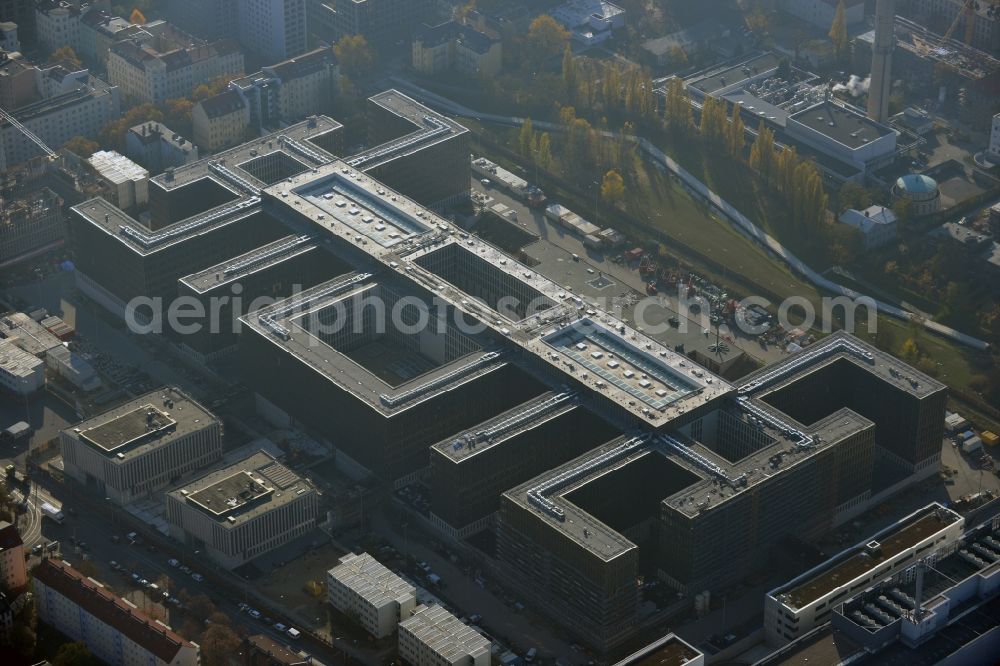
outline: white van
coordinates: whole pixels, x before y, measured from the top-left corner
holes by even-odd
[[[298,640],[301,636],[301,632],[293,627],[289,627],[285,632],[288,636],[294,640]]]

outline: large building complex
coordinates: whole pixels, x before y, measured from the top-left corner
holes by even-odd
[[[466,130],[393,90],[371,98],[369,149],[342,158],[343,127],[319,116],[151,180],[149,226],[96,199],[73,208],[73,234],[81,239],[77,276],[82,290],[120,313],[134,296],[187,294],[202,300],[224,295],[237,283],[272,301],[226,312],[239,318],[239,335],[218,338],[227,350],[235,342],[239,372],[267,415],[306,429],[336,449],[338,461],[400,487],[418,480],[430,485],[430,522],[454,540],[480,534],[497,577],[579,639],[601,650],[614,649],[635,636],[643,581],[658,580],[683,595],[726,588],[766,566],[774,547],[791,537],[814,539],[939,468],[945,386],[845,333],[835,333],[733,385],[697,363],[462,229],[431,209],[468,195],[470,172]],[[355,612],[378,637],[406,618],[410,597],[381,566],[362,560],[341,564],[365,593],[342,591],[333,604],[342,610],[374,591],[382,596]],[[207,358],[224,350],[172,330],[174,341]],[[195,513],[194,499],[173,492],[171,505]],[[286,283],[295,272],[309,287],[288,293]]]
[[[263,450],[246,459],[212,472],[166,494],[167,517],[172,537],[204,553],[222,567],[231,569],[283,545],[315,529],[318,512],[319,494],[309,480],[302,478]]]
[[[351,553],[340,558],[339,564],[327,573],[328,602],[339,611],[356,617],[361,626],[377,639],[392,635],[400,622],[410,617],[416,607],[415,587],[397,576],[366,552],[359,555]]]
[[[220,421],[192,399],[174,388],[164,388],[140,397],[110,411],[82,422],[60,433],[60,441],[66,474],[120,504],[125,504],[186,478],[222,458],[222,427]]]
[[[422,606],[416,608],[410,617],[400,622],[398,640],[399,656],[412,666],[488,666],[490,662],[490,641],[439,605]]]
[[[115,595],[102,585],[60,560],[46,558],[34,571],[34,596],[38,619],[74,641],[83,642],[95,657],[105,663],[118,665],[135,664],[146,664],[150,666],[197,666],[199,662],[199,647],[185,639],[161,622],[154,619],[130,602]]]

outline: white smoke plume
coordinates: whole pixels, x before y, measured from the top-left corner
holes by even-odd
[[[870,77],[862,78],[852,74],[846,84],[837,84],[833,86],[833,92],[847,92],[853,97],[858,97],[868,92],[870,83]]]

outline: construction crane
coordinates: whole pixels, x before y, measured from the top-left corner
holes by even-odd
[[[971,46],[974,34],[976,15],[980,7],[980,3],[976,0],[966,0],[960,10],[956,13],[956,17],[944,35],[944,39],[950,39],[954,33],[960,20],[965,16],[964,43]],[[990,11],[996,11],[997,0],[991,0],[990,4],[994,5]]]
[[[50,158],[56,158],[56,153],[33,132],[19,121],[11,114],[0,108],[0,122],[5,121],[9,123],[23,134],[37,146],[42,150],[44,154]]]

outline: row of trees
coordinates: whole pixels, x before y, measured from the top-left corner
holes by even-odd
[[[762,121],[758,130],[758,136],[750,150],[749,165],[760,180],[782,195],[790,207],[792,226],[799,230],[816,230],[826,221],[827,215],[828,196],[823,188],[822,179],[813,161],[799,159],[796,149],[788,146],[780,150],[776,146],[773,132]]]
[[[652,118],[655,114],[656,106],[654,87],[648,71],[631,63],[622,63],[616,60],[577,59],[568,45],[564,50],[562,64],[562,80],[566,103],[587,108],[603,109],[606,113],[619,112],[630,118],[639,120]]]

